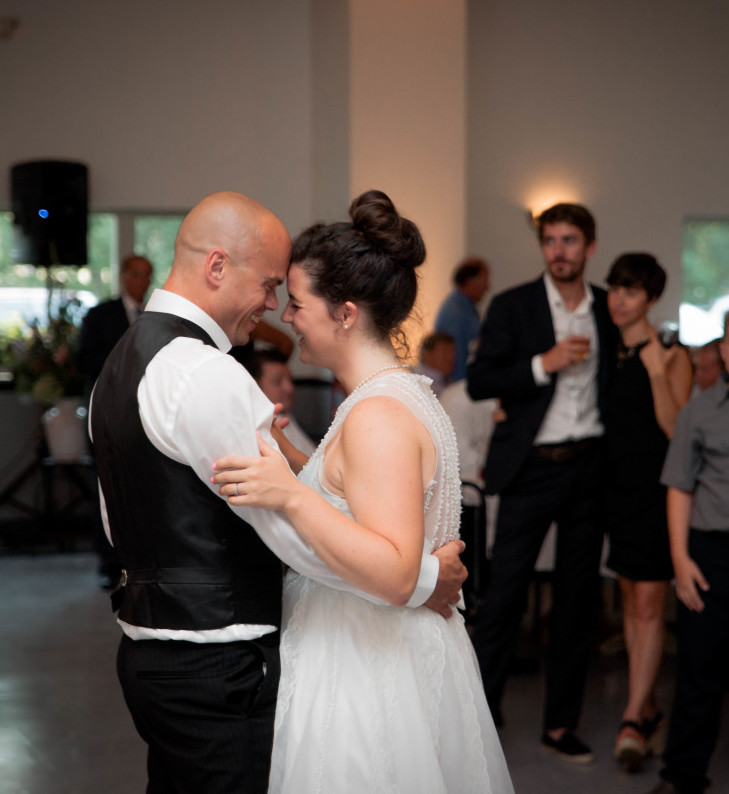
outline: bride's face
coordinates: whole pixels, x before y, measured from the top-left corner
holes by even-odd
[[[287,285],[289,300],[282,314],[282,321],[289,323],[299,342],[301,362],[331,368],[331,355],[335,348],[335,335],[342,325],[331,317],[326,303],[324,299],[312,293],[310,287],[310,277],[298,264],[292,264],[288,272]]]

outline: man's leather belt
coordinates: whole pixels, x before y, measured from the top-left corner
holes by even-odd
[[[597,442],[598,438],[589,438],[556,444],[535,445],[531,448],[531,456],[551,461],[557,463],[562,463],[572,461],[584,452],[593,447]]]
[[[180,568],[160,568],[128,571],[123,569],[121,585],[133,584],[228,584],[230,580],[230,573],[216,568]]]

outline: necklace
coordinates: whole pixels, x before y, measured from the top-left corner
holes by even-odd
[[[385,371],[394,369],[403,368],[405,365],[399,363],[385,366],[374,371],[367,376],[354,387],[348,396],[350,396],[359,390],[360,388],[379,374]]]
[[[624,344],[622,340],[618,342],[617,357],[617,366],[621,369],[626,361],[634,357],[648,342],[648,340],[643,340],[637,344],[629,347]]]

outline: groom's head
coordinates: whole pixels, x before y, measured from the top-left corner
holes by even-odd
[[[233,345],[245,344],[265,310],[277,309],[276,287],[284,281],[289,264],[291,245],[289,235],[282,223],[273,213],[257,201],[240,193],[220,192],[209,195],[192,209],[182,222],[175,243],[175,257],[165,288],[190,300],[209,314],[222,328]]]

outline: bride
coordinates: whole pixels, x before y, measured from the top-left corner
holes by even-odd
[[[426,607],[404,608],[417,582],[424,545],[428,552],[459,536],[460,484],[454,430],[424,377],[410,373],[398,359],[392,339],[402,339],[401,326],[414,306],[417,290],[416,268],[425,260],[425,247],[415,224],[400,216],[385,193],[370,190],[351,203],[350,222],[314,225],[295,238],[288,280],[289,302],[282,316],[299,338],[301,361],[330,368],[348,393],[322,443],[295,478],[279,453],[260,440],[261,458],[230,456],[217,461],[215,480],[230,503],[283,511],[331,570],[393,606],[374,604],[352,593],[339,592],[289,570],[285,581],[281,671],[269,792],[359,794],[499,793],[513,791],[502,750],[487,706],[471,643],[459,612],[447,620]],[[282,440],[282,448],[297,470],[303,461]]]

